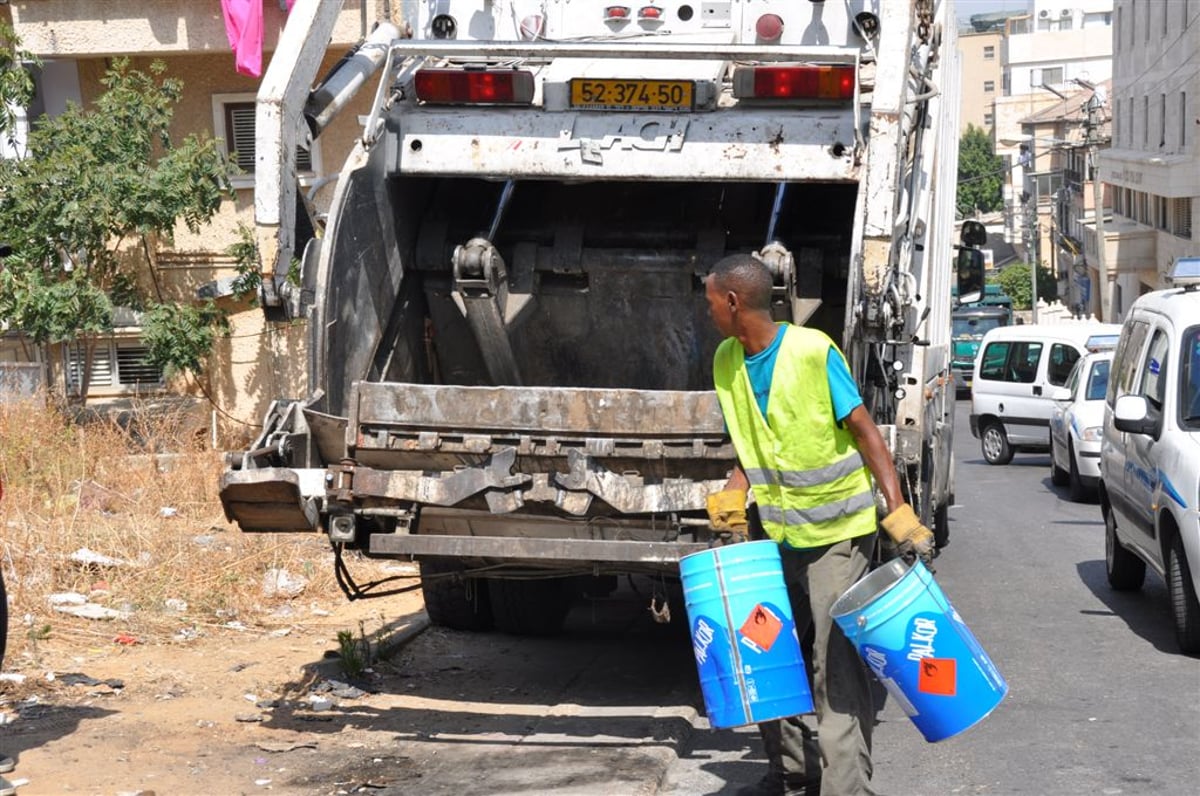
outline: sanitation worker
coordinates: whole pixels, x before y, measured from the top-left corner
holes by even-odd
[[[706,296],[714,326],[725,336],[714,357],[714,384],[738,461],[724,490],[708,497],[708,512],[714,528],[741,539],[747,534],[747,492],[752,491],[763,532],[778,543],[798,636],[812,629],[811,688],[817,717],[815,734],[798,716],[759,724],[770,766],[762,780],[738,792],[745,796],[775,794],[872,795],[871,734],[875,716],[867,672],[855,648],[830,617],[831,604],[867,572],[876,537],[877,521],[871,476],[882,493],[889,513],[881,522],[902,555],[930,560],[934,549],[933,535],[903,498],[890,453],[863,403],[840,349],[821,331],[773,321],[769,311],[773,280],[766,266],[754,256],[737,254],[718,261],[706,280]]]

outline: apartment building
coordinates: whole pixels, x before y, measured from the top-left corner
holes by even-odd
[[[1072,125],[1060,123],[1063,117],[1076,113],[1067,109],[1082,88],[1105,84],[1112,71],[1113,0],[1034,0],[1030,14],[1010,17],[1005,26],[1002,51],[1003,92],[994,102],[994,137],[997,152],[1007,165],[1004,192],[1006,211],[1006,234],[1017,245],[1023,259],[1052,268],[1051,255],[1057,255],[1058,242],[1049,232],[1066,156],[1061,150],[1073,141]],[[1028,197],[1042,204],[1030,211]],[[1102,104],[1107,100],[1102,94],[1093,100]]]
[[[196,236],[180,224],[170,245],[163,244],[153,256],[165,296],[185,301],[225,292],[218,287],[234,275],[232,258],[223,253],[237,238],[238,223],[253,227],[254,102],[260,79],[237,73],[219,3],[178,0],[14,0],[7,7],[22,47],[40,57],[43,63],[37,73],[38,97],[28,114],[33,124],[40,113],[55,115],[70,102],[86,105],[103,90],[100,80],[113,57],[129,56],[136,68],[146,69],[155,58],[166,63],[168,75],[182,80],[185,89],[173,121],[172,136],[202,133],[221,139],[244,173],[234,180],[235,196],[225,201],[217,217]],[[203,388],[223,422],[257,427],[271,398],[306,393],[306,334],[303,324],[267,322],[260,309],[225,296],[217,299],[231,314],[232,334],[220,340]],[[113,399],[165,389],[163,373],[143,363],[136,313],[120,313],[118,330],[98,349],[88,391],[90,400]],[[356,117],[369,111],[371,92],[362,92],[309,149],[297,153],[305,168],[300,188],[315,212],[303,221],[319,228],[333,190],[331,175],[336,175],[359,130]],[[346,0],[333,34],[333,46],[319,73],[324,75],[363,34],[368,21],[387,18],[393,9],[385,0]],[[8,335],[0,359],[46,358],[48,383],[61,392],[79,391],[79,351],[75,345],[52,346],[48,351],[34,351]],[[287,0],[263,0],[263,70],[287,21]],[[181,381],[171,390],[200,390]]]
[[[1200,255],[1200,147],[1196,144],[1200,133],[1200,0],[1117,0],[1115,7],[1113,96],[1113,146],[1099,157],[1100,178],[1108,185],[1113,198],[1112,221],[1102,225],[1107,282],[1103,290],[1106,303],[1117,320],[1139,294],[1166,286],[1164,277],[1176,257]],[[1098,251],[1094,223],[1085,242],[1090,259]]]
[[[970,125],[983,129],[991,136],[994,126],[994,104],[997,97],[1001,96],[1003,73],[1001,56],[1003,33],[1001,29],[980,32],[972,31],[960,31],[958,41],[961,67],[962,103],[960,115],[960,135],[964,133]]]

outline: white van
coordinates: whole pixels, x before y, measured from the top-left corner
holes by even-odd
[[[1120,325],[1091,322],[1067,322],[1062,324],[1018,325],[993,329],[984,336],[974,366],[970,423],[972,434],[980,440],[984,459],[991,464],[1007,464],[1016,451],[1049,451],[1049,425],[1057,389],[1065,385],[1077,360],[1086,353],[1115,347],[1120,333]]]
[[[1107,579],[1114,590],[1140,589],[1148,565],[1165,580],[1179,647],[1188,654],[1200,654],[1200,457],[1200,257],[1179,258],[1173,267],[1171,280],[1177,287],[1141,295],[1130,307],[1112,364],[1107,394],[1100,465],[1100,496],[1106,531],[1105,544]]]

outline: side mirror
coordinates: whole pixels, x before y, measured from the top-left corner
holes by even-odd
[[[1157,437],[1159,419],[1147,400],[1144,396],[1136,395],[1125,395],[1117,398],[1113,411],[1115,427],[1122,432],[1146,435]]]
[[[1055,387],[1050,390],[1049,396],[1053,401],[1062,402],[1068,401],[1072,399],[1073,395],[1072,391],[1066,387]]]
[[[956,267],[958,300],[961,304],[968,304],[976,302],[983,298],[985,276],[984,271],[984,254],[977,249],[967,248],[959,248]]]

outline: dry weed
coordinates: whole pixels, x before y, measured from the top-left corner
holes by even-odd
[[[264,596],[263,577],[268,568],[283,568],[310,581],[296,604],[342,600],[333,578],[332,555],[323,535],[246,535],[225,520],[217,493],[222,455],[206,448],[183,413],[135,411],[121,422],[97,418],[73,424],[60,410],[34,401],[0,404],[0,474],[5,492],[0,507],[0,560],[9,595],[9,643],[6,667],[12,669],[37,660],[37,646],[48,638],[85,640],[92,645],[124,634],[145,642],[161,641],[237,621],[248,627],[273,623],[271,614],[286,598]],[[58,613],[47,601],[51,593],[75,592],[90,597],[90,602],[122,612],[122,617],[106,622]],[[83,549],[119,562],[89,564],[71,560]]]

